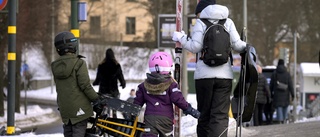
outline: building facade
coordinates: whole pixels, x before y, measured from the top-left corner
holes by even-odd
[[[78,0],[87,3],[87,21],[83,22],[79,22],[80,38],[81,42],[84,43],[105,44],[108,43],[117,45],[121,44],[125,45],[129,45],[155,41],[155,31],[153,26],[151,25],[153,21],[154,17],[148,12],[147,8],[148,4],[148,0]],[[55,7],[56,20],[56,31],[70,30],[71,26],[71,22],[70,18],[71,14],[71,1],[58,0]]]

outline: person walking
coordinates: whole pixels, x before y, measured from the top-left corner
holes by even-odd
[[[21,64],[20,73],[22,77],[22,80],[21,80],[23,84],[23,87],[26,89],[24,90],[29,90],[33,89],[31,87],[31,82],[30,82],[32,78],[32,75],[30,71],[29,66],[26,62],[24,59],[22,66]]]
[[[95,91],[91,85],[88,73],[86,62],[82,58],[84,56],[74,54],[76,53],[78,43],[77,40],[72,33],[65,31],[60,33],[55,36],[54,43],[56,50],[60,56],[60,57],[51,63],[51,67],[54,78],[56,84],[57,100],[58,107],[62,120],[63,124],[63,133],[65,137],[83,137],[85,136],[88,120],[89,117],[93,116],[93,108],[91,102],[96,103],[100,101],[99,95]]]
[[[228,17],[229,11],[227,7],[221,5],[215,4],[215,1],[210,1],[205,4],[197,4],[202,7],[197,7],[196,14],[199,15],[193,28],[192,32],[191,37],[187,37],[187,35],[182,32],[174,32],[172,38],[173,41],[180,42],[183,48],[193,53],[197,54],[196,70],[195,70],[194,74],[196,93],[196,97],[198,105],[197,107],[201,114],[198,120],[197,131],[197,137],[227,137],[229,119],[228,115],[230,104],[230,98],[232,87],[233,73],[230,58],[227,63],[217,66],[212,67],[205,64],[199,57],[201,56],[202,50],[204,48],[203,44],[204,34],[207,26],[200,19],[208,19],[211,23],[216,24],[221,20],[226,20],[224,24],[225,30],[230,34],[230,40],[231,48],[237,52],[241,53],[245,52],[246,42],[241,40],[239,34],[236,29],[234,22]],[[209,1],[207,0],[202,0],[199,2],[205,1]],[[214,5],[209,5],[213,3]]]
[[[150,132],[147,132],[142,135],[144,137],[173,137],[173,131],[174,113],[173,104],[182,109],[185,114],[189,114],[197,119],[200,115],[199,111],[193,108],[190,103],[187,102],[180,91],[178,83],[172,78],[171,73],[173,63],[172,58],[169,53],[163,52],[156,52],[150,56],[149,61],[149,69],[151,73],[147,73],[147,79],[139,85],[134,99],[134,103],[141,106],[146,105],[146,109],[144,115],[144,121],[146,128],[150,128]]]
[[[99,85],[99,89],[98,93],[102,95],[110,96],[111,97],[118,98],[121,96],[120,95],[118,87],[118,79],[120,83],[120,85],[122,88],[123,90],[126,86],[126,81],[125,81],[121,67],[121,66],[116,59],[113,50],[110,48],[109,48],[106,50],[105,57],[101,63],[99,65],[97,69],[97,73],[96,78],[93,83],[93,85]],[[115,109],[114,111],[113,109],[112,114],[113,118],[117,118]]]
[[[254,126],[258,126],[263,124],[263,116],[264,108],[265,104],[269,101],[271,101],[271,95],[268,82],[267,81],[267,80],[262,72],[262,70],[261,66],[257,65],[256,67],[258,72],[258,82],[257,91],[256,102],[254,110],[253,119]]]
[[[288,117],[288,107],[290,103],[290,100],[295,98],[294,97],[293,84],[289,73],[284,65],[284,61],[283,59],[279,59],[278,64],[276,69],[273,73],[271,77],[270,83],[270,87],[271,93],[272,91],[274,95],[273,98],[273,106],[275,107],[277,114],[277,118],[280,123],[285,123]],[[291,95],[291,99],[290,98]]]

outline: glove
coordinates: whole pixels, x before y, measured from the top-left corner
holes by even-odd
[[[179,32],[175,31],[174,31],[172,35],[172,40],[176,42],[181,42],[181,39],[186,35],[184,31]]]
[[[188,108],[182,112],[185,114],[188,114],[192,116],[193,116],[193,117],[198,119],[200,116],[200,112],[192,107],[190,103],[188,104]]]
[[[126,86],[126,84],[124,83],[120,85],[122,88],[123,90]]]
[[[105,102],[104,98],[100,96],[99,95],[98,99],[97,99],[92,103],[93,107],[93,110],[97,113],[101,113],[103,109]]]

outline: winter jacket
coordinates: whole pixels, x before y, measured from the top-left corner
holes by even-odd
[[[122,88],[125,88],[126,84],[126,82],[124,78],[120,64],[117,64],[109,59],[98,66],[97,75],[95,80],[93,83],[93,85],[99,85],[99,93],[105,94],[109,94],[113,97],[118,97],[119,93],[118,86],[118,79],[120,82],[120,86],[121,84]]]
[[[268,83],[265,77],[262,73],[259,73],[258,76],[258,81],[257,92],[256,103],[262,104],[266,104],[268,100],[272,99],[271,98],[271,94],[270,92]]]
[[[145,115],[152,115],[165,116],[171,118],[173,123],[174,115],[173,104],[179,107],[180,109],[185,110],[188,108],[188,104],[186,100],[184,98],[180,90],[179,89],[178,85],[170,75],[152,74],[147,74],[147,79],[142,83],[138,85],[138,90],[137,88],[136,96],[134,100],[134,104],[137,104],[141,106],[146,105]]]
[[[97,99],[98,99],[98,95],[95,91],[91,85],[88,73],[86,62],[80,58],[83,56],[78,56],[74,54],[68,54],[59,57],[58,59],[51,63],[51,67],[54,78],[56,85],[57,98],[57,102],[62,119],[64,124],[68,124],[69,120],[74,124],[84,120],[88,118],[93,115],[93,109],[91,103]]]
[[[284,107],[289,105],[290,101],[290,94],[293,99],[294,97],[293,85],[290,74],[287,71],[285,66],[283,65],[278,65],[274,73],[272,74],[270,82],[270,89],[273,94],[273,105],[276,107]],[[285,91],[278,89],[277,88],[277,81],[279,81],[288,85],[288,89]]]
[[[206,29],[207,26],[199,19],[197,19],[192,31],[191,38],[183,37],[181,40],[182,47],[193,53],[195,53],[199,54],[198,57],[196,65],[196,69],[194,73],[194,79],[213,78],[229,79],[233,79],[233,72],[231,66],[230,59],[229,62],[219,66],[213,67],[207,66],[203,61],[199,59],[203,45],[204,33]],[[214,5],[210,5],[205,8],[200,14],[200,18],[209,19],[209,21],[215,24],[217,24],[220,18],[221,19],[226,19],[226,21],[224,25],[226,29],[229,33],[230,34],[230,38],[231,48],[237,52],[241,52],[245,51],[246,43],[241,40],[234,23],[229,17],[228,19],[229,12],[227,7],[220,5],[216,4]]]

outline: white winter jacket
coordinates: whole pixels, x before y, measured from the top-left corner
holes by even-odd
[[[230,41],[232,50],[234,50],[240,53],[243,52],[246,46],[246,43],[241,40],[239,34],[236,29],[234,22],[229,18],[228,19],[229,12],[227,7],[220,5],[216,4],[214,5],[210,5],[203,9],[201,13],[200,14],[200,18],[203,18],[208,19],[213,23],[217,24],[219,19],[227,19],[224,25],[229,33],[230,35]],[[227,79],[233,79],[233,73],[231,64],[229,59],[228,63],[224,64],[220,66],[212,67],[208,66],[201,60],[199,60],[199,56],[198,55],[198,60],[196,64],[196,69],[194,75],[194,79],[214,78]],[[186,49],[191,52],[200,54],[203,47],[203,43],[204,33],[206,29],[206,25],[199,19],[197,19],[192,31],[191,38],[183,37],[180,41],[184,49]]]

